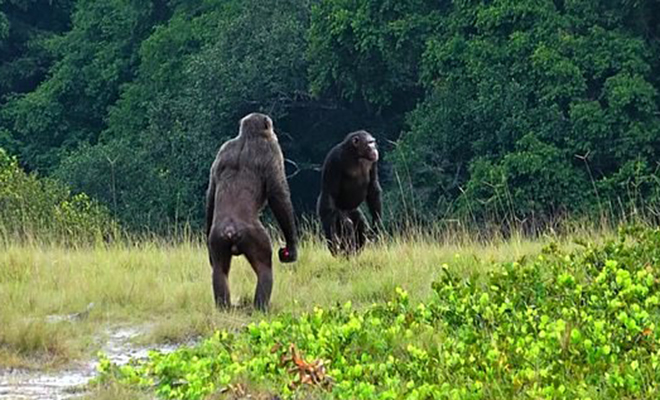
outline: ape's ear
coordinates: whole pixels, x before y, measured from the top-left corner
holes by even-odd
[[[360,141],[360,137],[359,136],[355,136],[352,138],[352,142],[353,146],[357,147]]]
[[[269,130],[270,129],[268,117],[264,117],[264,128],[265,130]]]

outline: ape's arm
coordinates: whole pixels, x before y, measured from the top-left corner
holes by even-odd
[[[370,180],[367,195],[367,204],[372,216],[372,222],[374,231],[378,232],[382,222],[381,217],[382,207],[381,196],[382,190],[378,180],[377,165],[375,162],[370,170]]]
[[[334,226],[338,211],[337,212],[336,198],[339,196],[341,180],[341,171],[339,163],[336,162],[336,157],[331,156],[326,162],[322,172],[322,185],[321,192],[317,206],[323,229],[326,239],[331,240],[334,234]]]
[[[284,171],[284,164],[273,166],[274,171],[268,183],[268,203],[283,233],[286,243],[286,248],[280,251],[280,260],[284,262],[293,262],[297,257],[297,233],[293,208],[290,197],[290,192]]]

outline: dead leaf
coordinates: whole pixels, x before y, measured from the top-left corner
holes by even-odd
[[[291,382],[288,386],[292,390],[301,385],[305,384],[320,387],[326,389],[330,389],[334,381],[327,373],[325,366],[324,361],[319,359],[312,362],[306,362],[292,342],[286,351],[280,356],[280,364],[284,367],[289,366],[288,372],[292,374],[297,374],[298,379]]]

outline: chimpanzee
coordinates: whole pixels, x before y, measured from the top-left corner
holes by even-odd
[[[349,255],[358,253],[366,242],[366,234],[367,226],[364,216],[358,208],[366,199],[368,207],[371,213],[373,226],[376,233],[381,223],[381,189],[378,179],[377,169],[378,153],[375,140],[371,134],[364,130],[360,130],[347,135],[343,141],[331,149],[324,162],[322,170],[322,188],[317,204],[317,211],[321,221],[325,238],[331,253],[335,256],[339,254]]]
[[[266,230],[259,220],[260,211],[268,203],[285,237],[286,247],[279,250],[280,262],[294,262],[297,258],[297,234],[289,190],[284,170],[283,155],[276,136],[271,118],[261,113],[252,113],[241,119],[238,136],[224,143],[211,167],[207,193],[206,222],[207,245],[213,272],[212,277],[215,302],[218,307],[224,308],[230,306],[230,295],[228,279],[232,255],[245,255],[258,277],[254,301],[255,308],[266,310],[269,304],[273,282],[271,242]]]

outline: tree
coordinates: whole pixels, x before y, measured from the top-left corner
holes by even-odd
[[[18,150],[22,161],[30,169],[49,172],[58,164],[62,151],[74,148],[81,143],[95,143],[104,127],[108,107],[116,101],[121,84],[132,79],[137,50],[141,42],[150,31],[165,6],[158,1],[146,2],[123,0],[113,0],[100,2],[78,1],[72,17],[72,29],[62,36],[48,41],[48,50],[54,53],[57,60],[50,70],[50,76],[33,92],[12,97],[1,112],[5,127],[20,145]]]
[[[404,134],[393,159],[398,171],[409,171],[419,203],[425,210],[439,214],[459,212],[477,219],[502,214],[503,189],[507,191],[507,212],[510,217],[544,219],[563,212],[577,212],[593,206],[595,197],[606,192],[601,187],[616,176],[625,180],[628,160],[639,160],[642,165],[652,165],[660,154],[660,131],[657,89],[653,83],[658,50],[626,24],[636,5],[625,2],[550,2],[501,0],[496,2],[456,3],[442,21],[447,33],[428,39],[422,66],[422,79],[428,95],[409,116],[409,130]],[[623,193],[609,190],[609,198],[601,199],[605,204],[625,199]]]
[[[114,209],[119,217],[139,228],[169,227],[180,222],[201,223],[203,215],[203,195],[207,184],[208,170],[220,144],[237,133],[239,119],[249,112],[260,110],[270,113],[277,121],[281,141],[286,148],[291,141],[285,128],[288,111],[307,98],[306,63],[303,55],[306,44],[305,33],[307,28],[308,10],[297,1],[279,0],[275,3],[261,0],[208,3],[198,8],[183,7],[176,10],[167,24],[160,25],[142,44],[139,51],[140,59],[135,80],[125,85],[115,106],[111,108],[107,129],[102,134],[100,144],[82,147],[67,158],[56,174],[79,190],[92,194]],[[110,164],[122,169],[115,172],[115,188],[110,190],[107,179],[101,183],[94,181],[94,176],[111,176]],[[136,193],[137,182],[148,182],[143,189]]]

